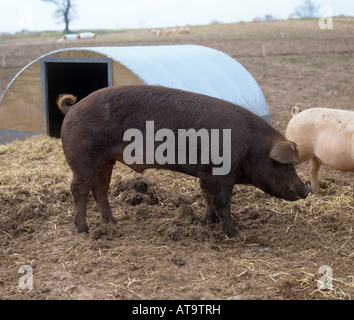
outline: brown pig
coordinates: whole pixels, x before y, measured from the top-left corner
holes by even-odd
[[[299,108],[294,106],[291,111],[293,116],[288,125],[286,131],[286,138],[291,141],[295,142],[299,151],[299,163],[309,160],[309,170],[312,190],[317,193],[319,189],[318,172],[322,163],[336,169],[346,171],[354,171],[354,112],[342,110],[325,108],[313,108],[300,112]]]
[[[71,186],[74,202],[74,221],[80,233],[89,231],[86,221],[86,203],[91,189],[104,222],[114,222],[107,195],[113,167],[117,160],[140,172],[148,168],[159,168],[172,170],[199,177],[201,187],[206,199],[208,221],[215,222],[220,221],[223,233],[229,237],[238,238],[238,233],[231,218],[230,203],[234,184],[253,184],[271,195],[292,201],[306,197],[310,190],[299,178],[293,165],[298,161],[298,152],[294,143],[288,141],[277,131],[263,119],[247,110],[231,103],[204,95],[158,86],[139,85],[135,86],[109,87],[97,90],[77,103],[73,95],[61,95],[58,100],[58,106],[66,115],[62,124],[61,135],[64,153],[73,174]],[[188,139],[189,149],[185,147]]]

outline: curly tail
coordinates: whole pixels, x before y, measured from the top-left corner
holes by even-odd
[[[302,111],[298,108],[300,107],[295,106],[293,107],[292,107],[291,111],[292,117],[294,117],[299,113]]]
[[[62,112],[64,114],[66,114],[71,106],[75,104],[78,98],[71,94],[63,94],[59,96],[57,100],[57,104],[59,108]]]

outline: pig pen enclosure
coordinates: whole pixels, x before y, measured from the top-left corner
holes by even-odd
[[[0,146],[0,299],[351,299],[354,295],[354,244],[353,237],[354,215],[354,174],[337,171],[327,167],[321,169],[321,192],[296,202],[289,202],[272,197],[253,187],[240,185],[235,186],[231,206],[232,217],[242,236],[240,241],[229,240],[222,236],[218,225],[208,225],[204,217],[205,206],[197,179],[182,174],[166,171],[148,170],[141,176],[118,162],[115,167],[109,196],[114,216],[119,222],[115,225],[101,223],[98,211],[93,199],[89,198],[88,213],[89,235],[79,235],[72,223],[73,204],[69,188],[71,173],[64,159],[60,140],[44,135],[36,135],[24,141],[19,140]],[[187,43],[207,46],[224,52],[241,62],[258,82],[267,100],[273,126],[283,134],[290,117],[291,106],[298,105],[304,109],[312,107],[328,107],[353,110],[354,30],[353,19],[334,22],[334,29],[325,31],[319,29],[316,21],[287,21],[192,27],[191,34],[161,38],[157,38],[143,31],[130,31],[114,34],[104,34],[87,43],[88,46],[117,45],[121,46]],[[53,39],[36,35],[32,38],[0,38],[0,52],[5,53],[6,65],[0,68],[0,95],[18,71],[38,56],[64,46]],[[20,270],[23,265],[29,266],[33,274],[33,289],[19,288]],[[298,167],[299,176],[308,184],[309,180],[306,163]],[[262,55],[262,44],[266,47],[266,56]],[[77,46],[69,42],[65,46]]]

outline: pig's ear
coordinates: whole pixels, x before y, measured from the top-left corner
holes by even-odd
[[[299,155],[298,151],[294,142],[284,141],[280,141],[282,142],[275,143],[272,148],[270,154],[270,158],[282,164],[287,164],[298,163],[299,161],[298,157]]]

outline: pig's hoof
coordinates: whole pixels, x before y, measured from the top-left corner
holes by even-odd
[[[87,234],[89,230],[89,229],[86,223],[84,224],[82,224],[77,226],[78,232],[80,234]]]
[[[230,230],[226,232],[223,232],[226,238],[229,239],[237,240],[240,239],[240,236],[238,232],[236,231],[238,230],[233,229],[235,230]]]
[[[240,239],[240,236],[237,234],[233,236],[229,236],[225,235],[226,239],[232,240],[236,240],[236,241]]]
[[[104,223],[109,223],[116,224],[117,223],[117,219],[116,219],[112,217],[104,219],[103,220]]]

